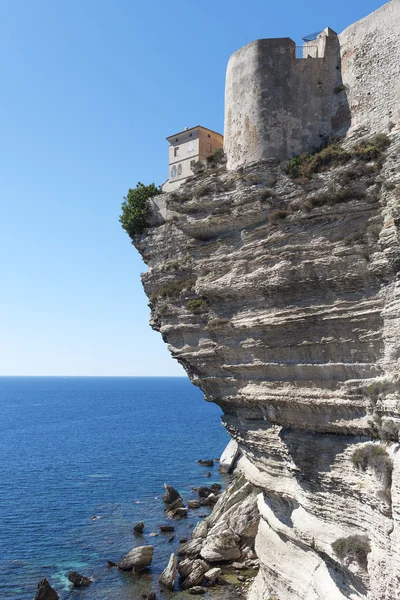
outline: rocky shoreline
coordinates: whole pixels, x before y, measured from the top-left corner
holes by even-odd
[[[236,468],[239,452],[235,441],[231,440],[220,459],[197,460],[198,464],[211,469],[219,462],[219,472],[231,475],[232,479],[224,491],[219,483],[192,488],[192,492],[197,494],[197,499],[188,499],[186,507],[179,492],[168,484],[164,484],[165,492],[163,497],[164,511],[160,515],[164,514],[164,522],[158,526],[159,532],[146,533],[145,519],[132,526],[137,545],[118,561],[108,560],[108,567],[124,572],[132,572],[132,582],[139,598],[151,600],[162,597],[184,598],[188,595],[204,595],[215,600],[241,599],[247,596],[247,588],[258,572],[259,564],[254,548],[259,519],[257,504],[258,489],[248,483]],[[178,547],[172,552],[163,572],[157,577],[153,574],[149,580],[153,556],[157,554],[157,546],[140,544],[145,532],[148,537],[155,538],[160,534],[171,534],[167,541],[172,544],[175,539],[176,525],[190,513],[193,518],[195,511],[203,509],[211,510],[210,515],[198,514],[201,518],[194,527],[189,537],[180,537]],[[60,597],[45,578],[40,583],[34,600],[55,600]],[[73,571],[66,575],[75,588],[86,587],[93,583],[94,579]],[[211,472],[204,472],[206,478]]]

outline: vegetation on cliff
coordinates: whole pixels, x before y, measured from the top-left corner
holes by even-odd
[[[149,225],[148,219],[150,214],[150,210],[148,200],[152,197],[161,193],[161,189],[153,183],[147,186],[139,181],[135,189],[129,189],[122,205],[122,213],[120,216],[120,222],[123,229],[127,232],[131,239],[136,235],[143,233]]]

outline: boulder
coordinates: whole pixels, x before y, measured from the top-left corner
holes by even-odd
[[[199,460],[197,461],[199,465],[209,467],[213,467],[214,465],[214,460],[210,459],[211,460]]]
[[[205,473],[206,478],[207,477],[211,477],[211,471],[210,473],[209,471]]]
[[[188,503],[187,502],[189,508],[194,509],[200,508],[201,505],[199,501],[197,500],[189,500]]]
[[[213,483],[210,487],[210,488],[214,493],[218,493],[222,488],[222,485],[217,483]]]
[[[139,521],[133,528],[133,531],[136,533],[142,533],[144,529],[144,523],[143,521]]]
[[[172,535],[168,540],[169,543],[173,542],[175,538],[175,535]]]
[[[201,486],[196,490],[200,498],[206,498],[214,491],[209,487],[205,486]]]
[[[221,472],[228,473],[232,472],[240,454],[240,450],[237,442],[233,439],[231,439],[221,456],[220,461],[219,469]]]
[[[171,512],[179,508],[183,508],[184,506],[183,502],[181,498],[178,499],[166,507],[164,510],[166,513]]]
[[[67,576],[69,581],[75,586],[78,587],[83,587],[88,586],[92,583],[92,579],[88,577],[80,575],[80,574],[74,571],[70,572],[69,572]]]
[[[245,569],[246,569],[246,565],[244,563],[234,562],[233,562],[231,566],[232,568],[240,570]]]
[[[215,567],[208,570],[208,571],[204,573],[204,578],[206,581],[206,585],[215,585],[217,582],[218,577],[220,577],[223,571],[219,568]]]
[[[46,578],[44,578],[39,582],[37,591],[34,600],[58,600],[59,597],[57,593],[51,586]]]
[[[207,570],[207,568],[203,561],[195,560],[193,563],[192,568],[189,574],[183,581],[181,584],[182,589],[186,590],[194,586],[198,586],[202,583],[204,574]]]
[[[139,571],[150,565],[153,557],[154,547],[150,545],[146,546],[142,546],[134,548],[126,555],[122,559],[118,564],[118,567],[122,570],[132,570]]]
[[[211,563],[225,561],[231,561],[240,558],[241,554],[241,551],[239,547],[240,537],[234,533],[231,529],[228,528],[221,531],[209,534],[205,540],[200,553],[203,558]]]
[[[159,528],[161,532],[174,532],[175,528],[174,526],[168,525],[160,525]]]
[[[107,560],[107,563],[108,567],[113,568],[111,567],[116,567],[119,565],[115,562],[110,560]]]
[[[204,587],[200,586],[194,586],[188,590],[190,594],[194,595],[198,595],[205,594],[207,590]]]
[[[171,504],[177,500],[182,498],[181,497],[178,491],[174,488],[165,483],[164,485],[165,491],[165,493],[163,497],[163,501],[167,504]]]
[[[169,590],[173,590],[177,573],[177,559],[175,554],[171,554],[169,562],[166,568],[159,577],[159,582]]]

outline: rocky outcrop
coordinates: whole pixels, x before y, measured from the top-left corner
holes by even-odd
[[[281,600],[309,600],[344,599],[395,600],[400,576],[400,468],[398,448],[400,424],[400,229],[400,120],[393,103],[398,107],[398,36],[389,59],[390,106],[385,118],[384,59],[362,67],[376,53],[372,40],[383,40],[382,25],[377,34],[376,21],[367,20],[367,29],[351,28],[342,35],[346,56],[342,55],[344,81],[355,81],[347,96],[354,119],[351,137],[315,156],[304,170],[304,158],[287,165],[271,159],[232,172],[213,162],[197,166],[197,174],[176,192],[153,199],[151,228],[133,241],[150,269],[143,276],[144,288],[150,300],[152,327],[160,332],[174,357],[183,365],[193,383],[222,408],[224,424],[241,453],[235,469],[243,476],[219,499],[212,514],[180,550],[180,557],[204,561],[244,560],[255,548],[261,567],[250,593],[250,600],[258,600],[274,596]],[[381,80],[371,94],[381,101],[371,119],[364,113],[375,109],[367,98],[381,68]],[[397,12],[400,0],[392,0],[379,15]],[[364,135],[378,130],[388,135],[372,139]],[[391,36],[398,20],[387,28]],[[352,39],[361,41],[359,46],[352,48]]]
[[[58,600],[59,597],[57,593],[51,586],[46,578],[44,578],[39,582],[37,591],[34,600]]]
[[[171,554],[169,562],[166,568],[161,574],[159,578],[160,583],[168,589],[173,590],[175,582],[177,575],[177,559],[175,554]]]

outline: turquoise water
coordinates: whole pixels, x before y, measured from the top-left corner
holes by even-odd
[[[185,500],[196,496],[191,487],[222,481],[215,465],[210,479],[204,478],[207,469],[196,464],[197,458],[218,458],[229,439],[220,422],[221,409],[204,401],[201,392],[184,378],[4,378],[0,379],[0,440],[1,462],[0,517],[0,599],[33,600],[39,579],[47,577],[63,599],[127,600],[139,598],[142,592],[152,589],[159,593],[156,582],[172,551],[177,549],[181,537],[189,537],[191,528],[207,510],[192,511],[187,519],[176,520],[175,542],[168,543],[169,533],[150,538],[150,532],[158,532],[157,525],[165,523],[162,499],[164,481],[178,488]],[[150,543],[156,547],[152,569],[138,580],[131,574],[108,568],[107,560],[117,561],[134,546]],[[87,589],[73,590],[65,576],[71,569],[94,578],[94,583]],[[142,519],[146,525],[143,537],[133,536],[132,526]]]

